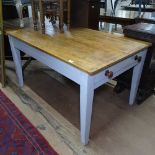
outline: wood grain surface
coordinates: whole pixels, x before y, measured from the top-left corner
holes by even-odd
[[[59,33],[53,36],[44,35],[31,29],[23,29],[11,31],[8,31],[7,34],[12,36],[38,49],[63,61],[89,74],[94,74],[120,61],[152,45],[149,43],[131,39],[127,38],[122,35],[116,34],[111,34],[83,28],[79,29],[73,29],[69,32],[65,33]]]

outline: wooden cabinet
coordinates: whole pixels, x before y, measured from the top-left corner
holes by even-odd
[[[84,27],[94,29],[98,29],[99,18],[100,12],[100,0],[72,0],[71,3],[71,27]]]

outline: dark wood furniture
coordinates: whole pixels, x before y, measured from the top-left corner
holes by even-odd
[[[128,37],[145,41],[152,43],[152,47],[150,47],[148,53],[147,53],[142,74],[141,79],[138,90],[137,98],[137,102],[140,103],[154,93],[155,81],[155,56],[154,58],[155,52],[155,25],[153,24],[143,23],[139,23],[137,24],[136,24],[124,27],[124,35]],[[128,71],[118,77],[117,78],[117,84],[114,90],[117,92],[120,92],[124,90],[125,88],[130,89],[130,85],[131,81],[132,70]]]
[[[117,10],[114,15],[111,11],[106,13],[105,14],[100,16],[99,21],[102,22],[112,23],[115,24],[119,24],[123,26],[130,25],[135,23],[135,19],[138,15],[138,13],[133,11]]]
[[[118,10],[114,13],[116,14],[112,14],[111,12],[108,12],[102,16],[101,15],[99,21],[102,22],[112,23],[115,24],[119,24],[123,26],[131,25],[135,23],[141,22],[154,23],[155,25],[155,12],[143,12],[139,15],[140,14],[136,11],[130,11],[122,10]]]
[[[60,27],[62,30],[63,22],[64,20],[67,24],[69,28],[71,26],[72,28],[77,27],[82,27],[94,29],[98,30],[99,20],[100,12],[100,8],[104,8],[106,13],[107,0],[68,0],[64,0],[64,2],[68,2],[68,7],[64,9],[64,11],[65,12],[60,12],[59,10],[53,9],[48,9],[44,6],[45,7],[41,7],[44,4],[40,5],[41,10],[41,12],[44,12],[44,14],[41,14],[41,19],[43,24],[42,27],[43,33],[44,31],[44,21],[43,23],[44,17],[43,19],[44,15],[45,14],[52,17],[59,16],[60,22]],[[36,11],[38,6],[37,2],[36,4],[37,0],[32,0],[32,8],[34,8],[32,14],[33,12],[34,29],[37,30],[37,24],[38,26],[37,20],[38,22],[37,15]],[[56,8],[61,8],[66,5],[58,5],[54,3],[59,0],[46,0],[46,3],[49,2],[53,1],[55,6],[57,5],[58,7]],[[42,9],[46,8],[45,10]],[[44,0],[42,0],[43,3]],[[59,9],[62,10],[63,10],[63,9]],[[70,3],[70,7],[69,5]],[[65,15],[62,15],[63,14]]]
[[[71,27],[82,27],[94,29],[98,30],[99,21],[100,9],[100,5],[103,3],[99,1],[101,0],[71,0]],[[106,5],[106,1],[105,4],[103,5]]]

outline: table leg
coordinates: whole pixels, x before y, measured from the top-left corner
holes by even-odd
[[[142,56],[141,62],[138,63],[133,69],[133,73],[131,87],[130,93],[129,104],[132,105],[134,104],[137,93],[138,88],[141,76],[141,75],[143,68],[144,63],[146,54],[147,52],[147,50],[144,50]]]
[[[14,45],[13,41],[11,37],[9,37],[9,40],[10,44],[13,57],[14,62],[15,64],[17,77],[19,82],[20,87],[23,87],[23,79],[22,66],[20,52],[21,54],[20,50],[16,49],[14,46]]]
[[[81,137],[81,143],[85,145],[88,144],[89,138],[90,127],[91,121],[92,108],[94,92],[94,87],[93,78],[90,76],[88,76],[83,82],[80,86],[80,121]]]

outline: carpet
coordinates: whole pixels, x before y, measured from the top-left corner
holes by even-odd
[[[30,122],[19,110],[7,97],[0,89],[0,155],[58,155],[45,139],[39,132]]]

